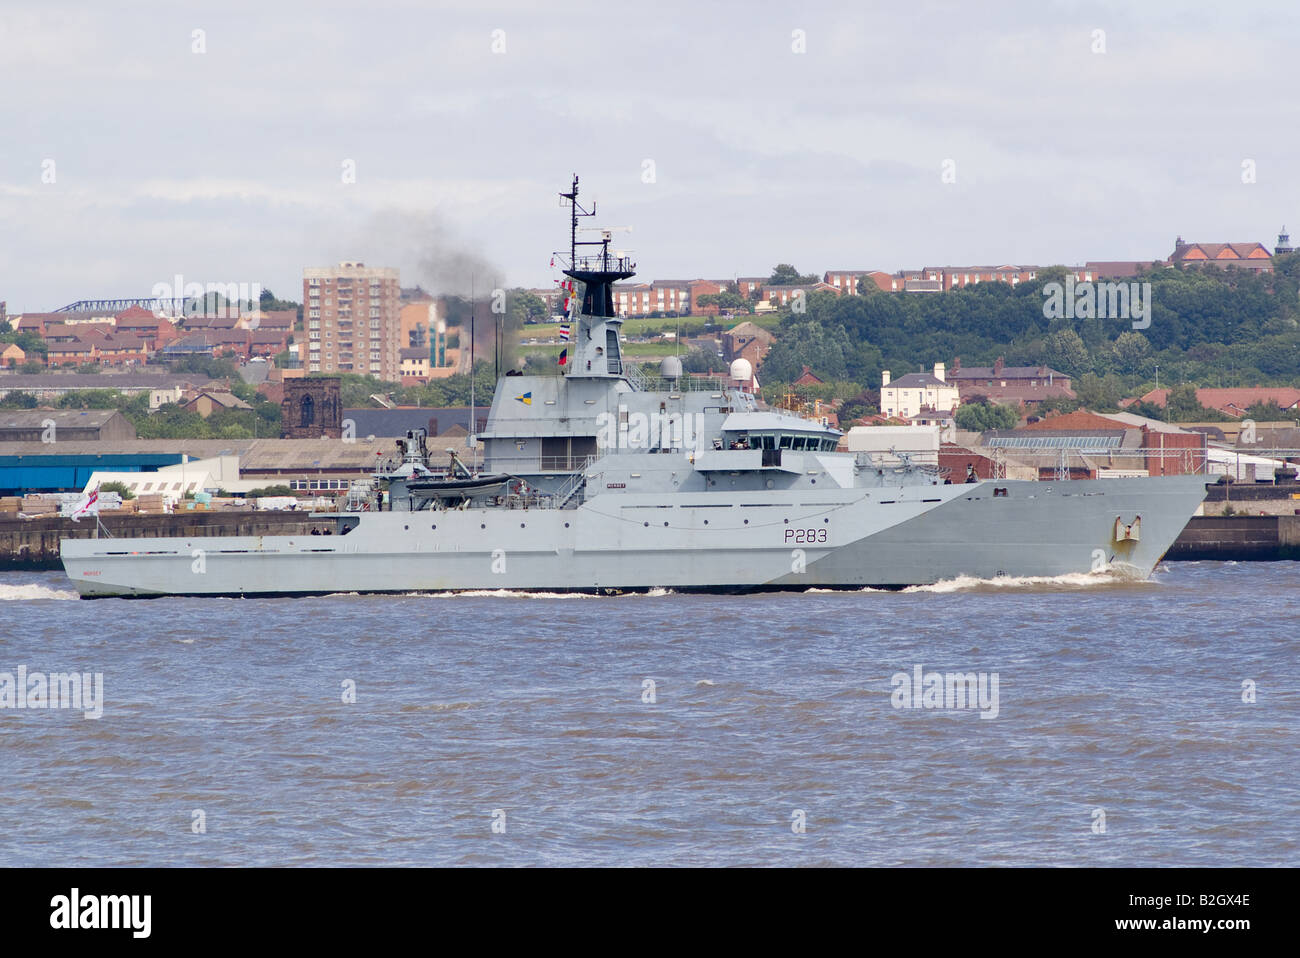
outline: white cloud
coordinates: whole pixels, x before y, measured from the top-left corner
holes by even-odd
[[[295,290],[304,266],[347,254],[374,261],[368,245],[414,270],[422,257],[409,223],[383,238],[391,210],[429,218],[518,283],[545,283],[550,249],[563,243],[565,223],[554,197],[576,170],[611,222],[630,224],[644,275],[729,275],[792,260],[805,270],[1016,260],[1030,262],[1164,256],[1176,233],[1207,239],[1270,239],[1282,222],[1300,219],[1292,159],[1300,149],[1287,76],[1298,38],[1297,13],[1261,2],[1192,9],[1181,3],[1004,3],[981,8],[934,2],[869,9],[837,5],[671,3],[620,8],[598,3],[537,6],[523,0],[433,9],[421,2],[267,4],[250,0],[189,6],[154,0],[114,9],[87,2],[9,0],[0,15],[0,126],[8,134],[0,153],[0,262],[10,307],[45,308],[85,296],[131,293],[175,269],[254,278],[273,288]],[[1243,187],[1238,166],[1245,156],[1259,161],[1259,183]],[[939,162],[956,159],[958,184],[940,183]],[[44,157],[59,163],[55,186],[39,181]],[[1107,53],[1091,53],[1092,29],[1106,29]],[[194,28],[206,30],[207,53],[190,52]],[[791,30],[806,31],[807,53],[791,52]],[[356,184],[339,181],[344,159],[356,162]],[[506,54],[491,53],[494,29],[505,30]],[[646,158],[656,161],[657,183],[639,179]]]

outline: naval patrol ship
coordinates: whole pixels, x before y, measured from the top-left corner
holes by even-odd
[[[508,375],[499,379],[481,442],[484,464],[474,470],[452,455],[449,469],[430,466],[426,436],[411,432],[368,486],[353,487],[344,510],[327,516],[332,535],[70,539],[60,543],[65,571],[83,597],[189,595],[229,596],[492,590],[613,593],[661,588],[718,592],[818,588],[906,587],[962,577],[1044,576],[1105,571],[1145,579],[1174,541],[1205,496],[1205,480],[1199,476],[1056,481],[947,481],[936,466],[838,451],[839,431],[760,403],[753,390],[752,370],[742,360],[722,379],[683,375],[679,361],[667,358],[654,379],[624,360],[612,284],[634,275],[635,263],[610,247],[610,238],[579,240],[579,217],[594,215],[579,205],[577,177],[564,197],[571,210],[566,286],[581,294],[561,375]]]

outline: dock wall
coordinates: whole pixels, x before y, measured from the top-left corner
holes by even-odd
[[[1300,515],[1255,515],[1251,516],[1217,517],[1207,516],[1193,517],[1164,558],[1169,561],[1216,560],[1255,561],[1300,560]]]
[[[321,518],[314,519],[310,513],[265,511],[261,512],[197,512],[178,514],[101,516],[104,531],[115,537],[161,536],[198,537],[289,534],[298,532],[309,533],[313,525],[323,530],[333,528],[333,521]],[[61,538],[92,538],[97,530],[94,518],[84,518],[76,522],[66,518],[53,516],[27,520],[0,516],[0,570],[29,569],[61,569],[59,542]]]

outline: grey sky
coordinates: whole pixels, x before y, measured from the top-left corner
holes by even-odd
[[[1004,3],[669,3],[165,2],[103,3],[0,0],[0,294],[12,311],[52,309],[78,298],[141,295],[178,273],[198,282],[257,282],[290,299],[301,297],[301,267],[349,259],[401,267],[403,282],[453,288],[470,282],[546,285],[550,251],[564,244],[566,222],[555,196],[576,170],[606,224],[635,227],[616,241],[634,250],[642,279],[765,274],[780,260],[810,270],[1163,258],[1175,239],[1273,242],[1283,222],[1300,231],[1296,65],[1300,12],[1283,3]],[[344,160],[356,161],[356,183],[340,182]],[[1242,183],[1242,161],[1255,161],[1257,183]],[[941,182],[943,160],[955,161],[956,183]],[[54,160],[55,183],[41,182],[45,160]],[[205,31],[206,53],[191,52],[198,29]],[[1097,29],[1104,30],[1106,53],[1092,53]],[[806,53],[793,52],[795,30],[804,31]],[[654,162],[655,183],[642,182],[645,160]],[[504,31],[505,52],[493,53],[495,30]]]

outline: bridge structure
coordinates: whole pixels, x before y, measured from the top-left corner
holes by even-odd
[[[109,312],[116,313],[135,306],[163,315],[184,315],[192,306],[201,305],[202,300],[193,297],[139,297],[115,299],[94,299],[80,300],[52,311],[56,313],[89,312]]]

